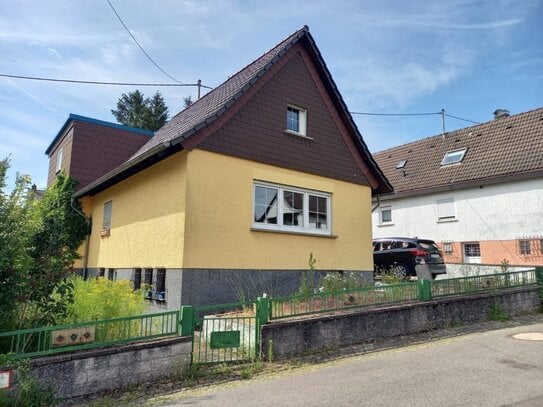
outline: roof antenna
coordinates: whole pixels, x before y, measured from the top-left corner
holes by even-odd
[[[445,139],[445,110],[443,109],[441,109],[441,114],[440,112],[442,119],[442,138]]]
[[[200,99],[201,95],[201,79],[198,79],[197,83],[198,91],[198,100]]]

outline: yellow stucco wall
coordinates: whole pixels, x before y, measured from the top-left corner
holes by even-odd
[[[92,215],[93,221],[88,263],[88,267],[126,268],[137,267],[153,267],[180,268],[183,261],[183,244],[185,221],[186,171],[187,153],[181,152],[164,160],[95,196],[83,199],[84,210]],[[112,204],[111,234],[107,237],[99,236],[102,225],[104,203],[111,200]]]
[[[185,246],[183,262],[183,268],[271,269],[307,269],[310,252],[318,259],[317,269],[358,270],[373,270],[371,242],[371,189],[367,187],[284,169],[199,150],[193,150],[188,154],[187,171],[187,217],[185,227]],[[252,220],[253,180],[257,180],[332,193],[332,233],[335,238],[265,232],[251,230]]]

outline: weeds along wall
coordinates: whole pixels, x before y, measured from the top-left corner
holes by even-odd
[[[499,292],[458,296],[425,302],[379,307],[374,307],[331,316],[315,316],[275,322],[262,327],[262,355],[272,354],[279,359],[320,350],[357,344],[444,328],[489,320],[499,309],[501,315],[511,316],[529,312],[539,312],[542,301],[539,295],[540,287],[526,287],[506,290]],[[270,343],[273,349],[269,349]]]

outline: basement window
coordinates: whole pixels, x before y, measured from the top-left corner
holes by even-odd
[[[519,250],[521,255],[530,255],[531,253],[531,251],[530,240],[519,240]]]
[[[460,149],[451,151],[448,151],[441,162],[441,166],[445,166],[457,163],[460,163],[463,159],[467,150],[465,147],[464,149]]]

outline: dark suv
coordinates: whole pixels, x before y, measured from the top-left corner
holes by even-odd
[[[373,240],[374,271],[378,274],[384,271],[390,270],[399,276],[406,278],[417,275],[417,270],[423,270],[429,272],[433,279],[439,274],[446,274],[446,267],[444,263],[443,256],[441,252],[434,241],[426,239],[395,237],[391,238],[379,238]]]

